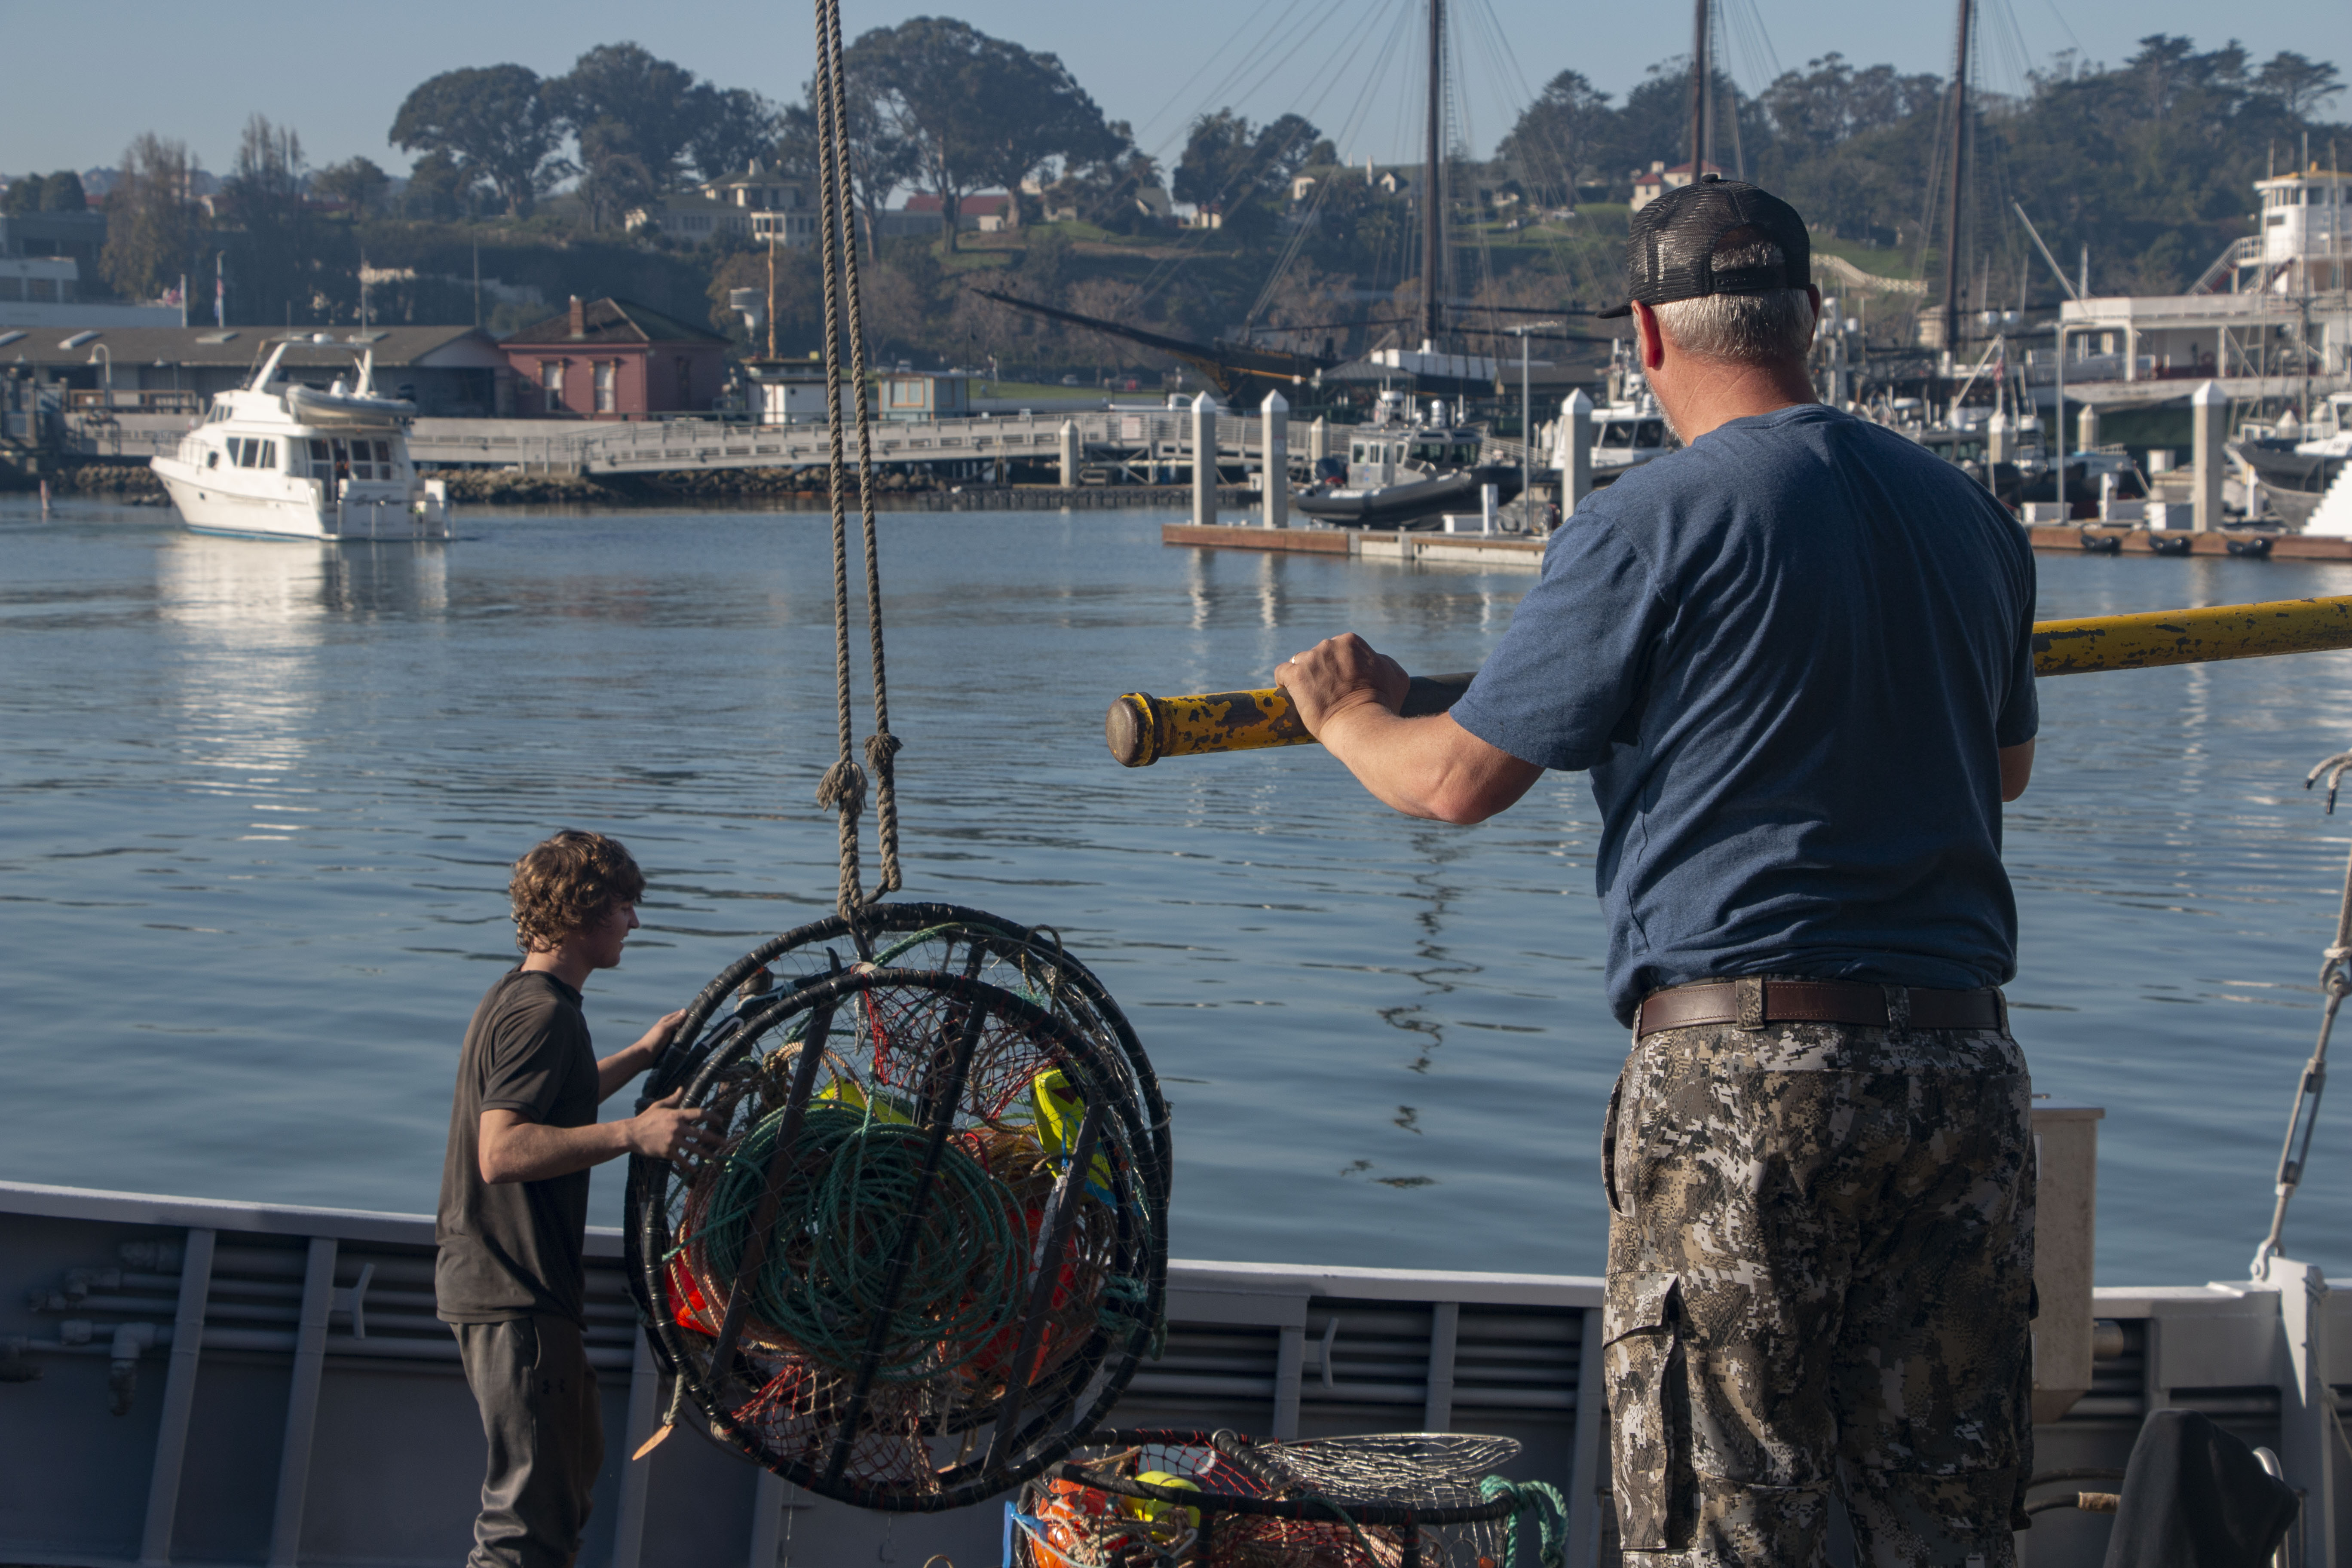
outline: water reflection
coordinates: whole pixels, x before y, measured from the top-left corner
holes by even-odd
[[[157,552],[160,605],[167,621],[219,632],[249,647],[315,639],[318,625],[327,619],[353,616],[440,615],[447,608],[447,547],[427,543],[341,544],[324,542],[252,540],[185,533],[172,536]]]
[[[156,553],[158,617],[178,636],[170,665],[183,756],[207,774],[214,787],[237,789],[274,784],[299,770],[315,744],[322,708],[336,698],[339,678],[322,667],[331,647],[370,622],[440,618],[448,605],[447,552],[444,546],[417,543],[356,545],[321,542],[247,540],[181,532],[161,542]],[[256,823],[249,837],[269,837],[286,823]]]

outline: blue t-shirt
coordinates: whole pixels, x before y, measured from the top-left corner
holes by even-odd
[[[1595,493],[1550,539],[1541,579],[1453,714],[1466,730],[1518,758],[1550,769],[1587,769],[1604,823],[1595,869],[1610,922],[1607,993],[1622,1023],[1652,990],[1708,978],[1764,973],[1959,989],[1998,984],[2014,974],[2015,902],[2001,862],[1998,750],[2033,738],[2039,724],[2030,648],[2035,570],[2024,531],[1979,483],[1893,431],[1819,405],[1734,420]]]

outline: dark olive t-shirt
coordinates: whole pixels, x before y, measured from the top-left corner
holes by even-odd
[[[492,1184],[482,1180],[479,1166],[479,1118],[487,1110],[509,1109],[539,1124],[562,1128],[588,1125],[597,1118],[599,1074],[579,992],[549,973],[516,969],[494,984],[475,1013],[461,1051],[437,1215],[436,1314],[449,1323],[492,1322],[544,1313],[583,1322],[584,1273],[583,1258],[591,1176],[587,1170],[541,1181]]]

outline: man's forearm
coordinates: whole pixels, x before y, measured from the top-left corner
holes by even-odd
[[[1517,801],[1543,771],[1475,740],[1446,714],[1405,719],[1375,703],[1365,702],[1326,717],[1319,739],[1379,800],[1407,816],[1465,825],[1483,821]]]
[[[573,1128],[559,1128],[519,1121],[482,1145],[479,1161],[484,1180],[492,1184],[550,1180],[588,1169],[628,1152],[625,1121],[598,1122]]]
[[[598,1099],[601,1103],[653,1064],[657,1050],[642,1040],[598,1061]]]

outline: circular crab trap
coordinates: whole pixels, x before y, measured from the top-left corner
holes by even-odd
[[[965,941],[958,970],[818,959],[799,980],[753,994],[667,1062],[651,1094],[680,1089],[721,1126],[722,1147],[689,1168],[639,1156],[630,1165],[630,1280],[680,1404],[692,1402],[716,1438],[807,1489],[866,1508],[932,1511],[978,1501],[1043,1470],[1108,1411],[1157,1329],[1164,1285],[1166,1183],[1129,1057],[1024,995],[980,977],[992,949]],[[869,930],[891,907],[879,905],[857,922]]]
[[[1026,1483],[1008,1511],[1011,1568],[1524,1568],[1559,1562],[1565,1521],[1558,1493],[1539,1483],[1510,1483],[1491,1473],[1519,1452],[1509,1438],[1449,1434],[1409,1434],[1336,1437],[1300,1442],[1258,1442],[1232,1434],[1145,1429],[1097,1432],[1050,1474]]]

